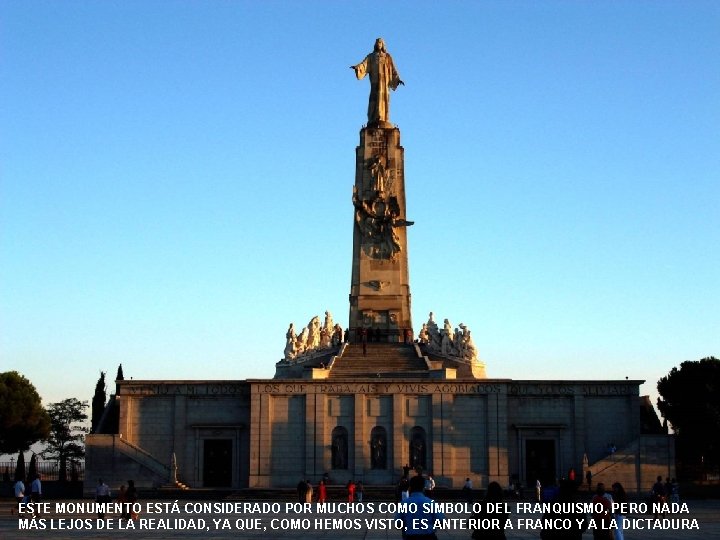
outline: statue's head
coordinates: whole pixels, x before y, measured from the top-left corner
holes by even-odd
[[[384,41],[382,38],[377,38],[374,47],[374,51],[377,52],[386,52]]]

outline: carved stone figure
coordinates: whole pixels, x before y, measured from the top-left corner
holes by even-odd
[[[428,347],[429,346],[431,350],[440,350],[441,341],[441,337],[436,323],[434,320],[434,316],[433,312],[429,312],[429,318],[427,324],[427,328],[429,339]]]
[[[294,328],[294,323],[291,322],[289,325],[288,330],[286,333],[286,341],[291,341],[295,342],[296,336]]]
[[[321,349],[327,349],[331,347],[332,334],[327,331],[325,327],[322,327],[320,331],[320,338],[318,348]]]
[[[471,336],[471,333],[468,329],[467,336],[464,349],[463,354],[464,359],[471,361],[475,361],[478,359],[478,355],[477,350]]]
[[[305,353],[308,347],[309,331],[308,327],[305,327],[301,333],[298,337],[296,341],[296,357],[297,357]]]
[[[332,450],[331,463],[333,469],[347,469],[347,454],[348,445],[346,432],[338,432],[333,435],[332,444]]]
[[[390,171],[386,167],[386,161],[384,156],[380,155],[377,155],[372,158],[370,165],[370,169],[374,182],[374,188],[378,193],[382,193],[386,191]]]
[[[353,186],[353,204],[356,208],[355,217],[356,224],[363,238],[362,247],[369,256],[378,259],[394,259],[402,249],[399,237],[395,230],[396,228],[411,226],[414,222],[400,218],[400,210],[396,197],[389,197],[385,198],[379,195],[369,199],[361,199],[356,186]]]
[[[428,344],[429,340],[428,328],[427,323],[423,323],[422,327],[418,335],[418,339],[419,343],[424,344]]]
[[[286,333],[286,345],[284,351],[284,356],[285,360],[291,360],[295,358],[297,354],[297,347],[296,343],[297,339],[294,328],[294,324],[290,323],[288,330]]]
[[[415,469],[420,468],[425,468],[426,464],[426,449],[424,436],[418,432],[412,433],[412,438],[410,444],[410,466]]]
[[[342,344],[344,340],[344,332],[342,326],[336,323],[333,332],[333,337],[332,342],[333,346],[338,346]]]
[[[365,75],[369,75],[370,81],[370,93],[368,107],[368,126],[389,122],[390,90],[395,90],[400,85],[404,85],[395,67],[392,57],[386,51],[384,42],[382,38],[377,38],[374,47],[374,51],[365,57],[365,59],[360,63],[352,67],[358,80],[364,79]]]
[[[376,432],[372,434],[371,447],[371,469],[386,469],[387,467],[386,438],[384,433],[380,432]]]
[[[298,361],[304,356],[323,349],[328,349],[334,346],[339,346],[343,341],[344,333],[341,327],[333,322],[332,314],[326,310],[324,324],[321,328],[319,316],[313,317],[300,335],[296,336],[294,324],[290,323],[289,327],[286,333],[286,343],[284,351],[284,360],[289,361],[293,360]]]
[[[445,331],[448,336],[453,336],[452,325],[449,321],[450,320],[446,318],[444,321],[443,326]]]
[[[452,343],[453,348],[455,353],[461,356],[462,354],[463,340],[462,333],[459,327],[455,327]]]
[[[328,311],[325,311],[325,318],[323,327],[321,331],[320,348],[323,349],[330,348],[332,345],[332,341],[334,330],[334,326],[332,314]]]
[[[308,324],[308,336],[306,350],[313,350],[317,349],[320,343],[320,321],[318,316],[314,316]]]
[[[443,329],[439,331],[434,319],[434,315],[431,311],[428,322],[424,324],[418,336],[418,342],[426,346],[430,352],[438,353],[445,356],[462,358],[463,360],[471,362],[478,360],[478,353],[475,345],[472,339],[470,331],[465,324],[461,323],[453,332],[449,319],[444,319]]]
[[[441,333],[442,337],[440,341],[440,354],[445,354],[443,355],[449,356],[452,352],[452,334],[449,334],[447,328],[443,328]]]

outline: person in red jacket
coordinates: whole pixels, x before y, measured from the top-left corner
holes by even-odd
[[[324,480],[320,480],[318,487],[318,503],[322,503],[326,502],[327,498],[327,489]]]

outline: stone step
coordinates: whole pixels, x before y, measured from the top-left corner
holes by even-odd
[[[418,357],[414,347],[406,344],[374,343],[367,343],[366,348],[366,354],[363,353],[361,344],[351,344],[345,350],[342,356],[337,358],[334,363],[329,375],[330,378],[350,378],[399,377],[407,375],[416,376],[426,374],[427,368],[423,359]]]

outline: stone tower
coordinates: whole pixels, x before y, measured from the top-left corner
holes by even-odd
[[[406,221],[406,207],[404,177],[404,150],[400,144],[400,130],[386,122],[382,122],[386,127],[381,127],[376,123],[360,130],[360,143],[356,150],[356,170],[353,191],[354,219],[352,273],[350,296],[350,309],[349,324],[352,338],[360,328],[372,329],[384,341],[403,341],[405,331],[412,331],[406,227],[413,223]]]
[[[385,342],[402,341],[412,329],[411,317],[406,227],[413,224],[406,220],[406,210],[404,176],[404,151],[400,143],[400,131],[389,121],[390,91],[404,84],[400,78],[391,55],[387,52],[382,38],[377,38],[373,51],[360,63],[351,67],[359,80],[368,75],[370,80],[370,94],[368,104],[368,124],[360,131],[360,143],[356,150],[356,168],[352,199],[354,210],[352,276],[351,281],[349,327],[352,336],[357,336],[360,329],[372,330],[374,338]]]

